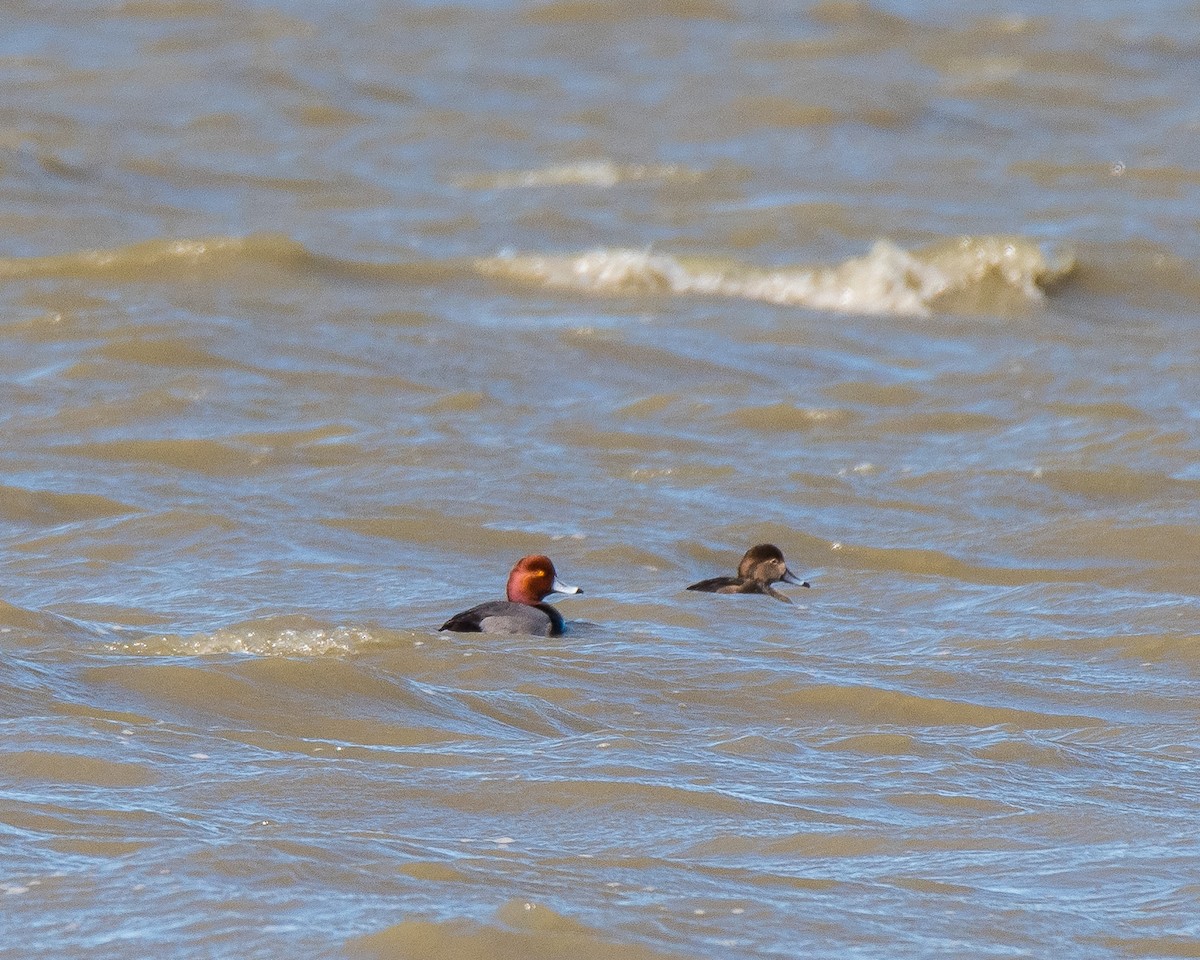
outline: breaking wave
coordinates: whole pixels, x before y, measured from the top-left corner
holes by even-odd
[[[379,263],[346,259],[315,252],[285,234],[263,232],[240,236],[217,236],[193,238],[158,238],[121,246],[80,250],[30,257],[0,257],[0,280],[59,278],[79,278],[112,282],[168,280],[185,272],[205,272],[218,275],[242,267],[253,269],[265,267],[305,274],[317,272],[391,281],[418,279],[435,280],[447,273],[461,271],[461,267],[433,262],[410,263],[406,262]]]
[[[986,311],[992,287],[1000,298],[1015,293],[1028,300],[1039,300],[1048,286],[1070,274],[1075,265],[1071,254],[1048,255],[1037,243],[1021,238],[985,236],[958,238],[912,252],[886,241],[878,241],[867,254],[830,267],[761,268],[737,262],[619,248],[568,255],[506,253],[476,261],[476,269],[485,276],[547,287],[601,294],[687,294],[732,297],[846,313],[924,316],[931,314],[940,299],[971,298]]]
[[[272,618],[235,625],[214,631],[187,636],[175,635],[155,635],[108,645],[114,652],[150,656],[205,656],[239,654],[258,657],[302,657],[351,655],[364,649],[381,645],[386,642],[366,630],[341,626],[327,626],[301,616]]]
[[[508,189],[565,186],[580,186],[608,188],[624,183],[648,181],[673,182],[693,182],[702,178],[704,174],[678,164],[619,164],[609,160],[579,162],[527,170],[518,170],[464,177],[458,182],[465,187],[484,189]]]
[[[20,258],[0,258],[0,280],[76,277],[112,281],[162,280],[197,270],[220,274],[243,265],[252,269],[266,267],[306,274],[318,272],[389,282],[438,282],[468,273],[545,288],[603,295],[673,294],[729,297],[845,313],[926,316],[938,309],[1007,312],[1017,302],[1040,301],[1046,289],[1075,271],[1075,259],[1069,252],[1049,252],[1026,238],[995,236],[962,237],[911,251],[887,241],[879,241],[864,255],[830,266],[762,267],[727,259],[622,248],[604,248],[576,254],[539,254],[508,252],[471,261],[367,262],[316,253],[286,235],[261,233],[242,237],[222,236],[186,239],[156,239],[130,245]],[[513,184],[586,182],[586,178],[665,176],[669,168],[607,166],[589,173],[580,165],[514,174]],[[496,178],[492,185],[510,185]]]

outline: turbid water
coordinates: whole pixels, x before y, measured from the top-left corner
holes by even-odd
[[[0,36],[0,855],[0,957],[673,959],[1198,956],[1200,952],[1200,336],[1200,4],[1189,2],[981,3],[559,0],[478,4],[54,0],[7,4]],[[565,637],[438,633],[449,614],[501,594],[510,565],[524,553],[546,553],[584,595],[561,598]],[[780,584],[792,601],[686,592],[761,542],[776,543],[811,590]]]

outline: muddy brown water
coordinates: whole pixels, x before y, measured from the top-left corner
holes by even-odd
[[[474,3],[45,2],[8,4],[0,37],[0,723],[0,957],[664,958],[1174,956],[1200,951],[1200,587],[1199,6],[1194,2],[975,3],[564,0]],[[513,560],[545,552],[584,594],[559,600],[570,630],[562,639],[437,633],[448,614],[499,595]],[[776,542],[813,589],[783,588],[795,602],[687,593],[687,583],[728,572],[755,542]]]

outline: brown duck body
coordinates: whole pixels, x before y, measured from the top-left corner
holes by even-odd
[[[748,550],[739,563],[737,576],[710,578],[688,586],[687,590],[728,594],[765,594],[785,603],[792,603],[791,599],[774,588],[772,584],[776,582],[786,582],[809,588],[809,583],[794,576],[788,569],[782,552],[773,544],[759,544]]]

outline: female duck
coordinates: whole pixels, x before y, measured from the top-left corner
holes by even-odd
[[[736,577],[718,577],[704,580],[686,587],[690,590],[718,593],[736,593],[765,594],[783,602],[791,603],[790,598],[774,589],[770,584],[781,581],[809,588],[809,582],[798,579],[788,569],[783,555],[779,548],[771,544],[759,544],[749,549],[740,561]]]
[[[564,621],[560,613],[551,605],[541,601],[551,593],[578,594],[583,592],[579,587],[568,585],[558,579],[553,563],[545,555],[532,555],[521,558],[511,570],[507,584],[507,600],[485,602],[455,615],[445,622],[440,629],[462,632],[488,632],[530,634],[544,636],[560,636],[564,630]]]

